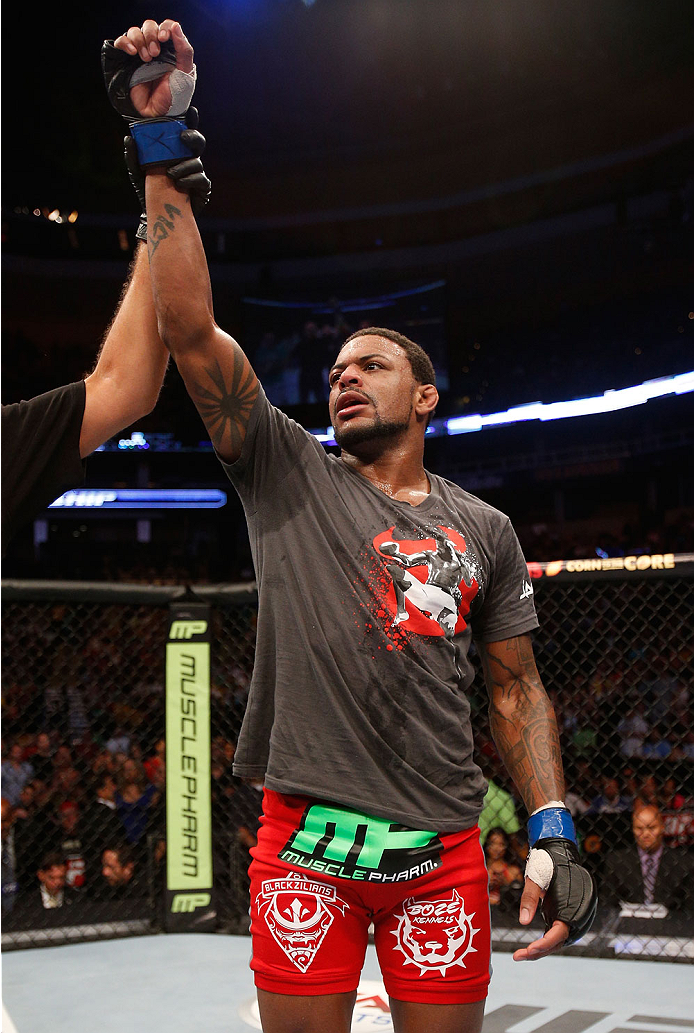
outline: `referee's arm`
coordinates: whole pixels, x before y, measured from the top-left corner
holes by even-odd
[[[85,458],[101,444],[152,411],[157,401],[168,363],[168,353],[158,333],[146,248],[140,244],[131,267],[130,273],[113,320],[104,338],[94,370],[85,379],[86,397],[79,442],[80,457]]]

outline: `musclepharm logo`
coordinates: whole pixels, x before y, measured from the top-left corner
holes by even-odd
[[[534,594],[534,590],[531,583],[526,580],[523,583],[522,591],[519,597],[520,601],[531,598]]]
[[[171,913],[191,913],[200,908],[205,908],[210,904],[211,896],[208,892],[198,894],[176,894],[172,900],[171,909]]]
[[[181,640],[188,640],[197,635],[203,635],[207,630],[208,625],[207,621],[193,621],[177,620],[172,623],[169,636],[170,639]]]

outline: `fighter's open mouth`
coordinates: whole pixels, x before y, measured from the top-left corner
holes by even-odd
[[[359,410],[368,404],[368,399],[354,392],[346,392],[338,398],[335,409],[337,414],[344,417],[354,415]]]

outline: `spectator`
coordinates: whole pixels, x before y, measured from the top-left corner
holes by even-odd
[[[655,776],[651,774],[647,774],[641,777],[638,787],[638,791],[634,797],[634,812],[641,807],[650,805],[659,809],[661,804],[659,788]]]
[[[85,791],[81,772],[76,766],[72,765],[68,767],[61,767],[55,773],[50,786],[51,797],[56,807],[67,801],[83,802]]]
[[[151,824],[151,812],[158,802],[160,795],[158,790],[154,785],[146,783],[146,779],[126,782],[121,790],[117,790],[115,796],[116,810],[122,824],[127,842],[134,845],[140,844]]]
[[[668,657],[662,654],[657,654],[651,658],[651,668],[656,677],[648,682],[648,717],[651,722],[657,724],[663,721],[669,713],[671,707],[681,692],[681,683],[676,675],[669,667]]]
[[[115,799],[117,790],[115,781],[111,775],[105,772],[96,782],[94,798],[85,804],[83,827],[85,831],[87,862],[88,868],[93,872],[100,864],[104,842],[119,842],[123,837],[123,827],[117,813]]]
[[[12,910],[17,896],[19,887],[17,877],[17,870],[14,837],[14,810],[8,799],[2,797],[0,801],[1,835],[1,874],[2,918]]]
[[[123,754],[128,755],[130,746],[130,737],[122,727],[118,726],[113,731],[112,735],[105,744],[105,748],[112,754]]]
[[[72,890],[83,890],[88,876],[92,874],[88,870],[88,849],[89,831],[81,818],[80,809],[76,801],[66,800],[58,807],[58,826],[55,840],[58,845],[59,851],[65,865],[65,884]]]
[[[489,828],[485,841],[484,852],[489,878],[489,905],[504,910],[514,910],[520,899],[523,887],[523,872],[514,854],[508,834],[500,827]]]
[[[40,894],[41,906],[45,909],[61,908],[74,902],[74,898],[67,888],[67,865],[59,852],[54,852],[45,856],[37,873]]]
[[[159,738],[156,742],[152,753],[144,762],[144,770],[148,780],[152,784],[162,787],[165,773],[165,762],[166,744],[164,738]]]
[[[34,772],[32,765],[23,759],[24,752],[22,745],[18,742],[14,742],[10,748],[8,758],[2,763],[1,774],[2,796],[8,800],[13,807],[19,804],[21,791],[26,783],[33,778]]]
[[[588,815],[611,814],[621,814],[630,810],[632,806],[632,800],[621,793],[618,780],[612,776],[604,776],[603,781],[602,792],[592,800],[587,812]]]
[[[682,809],[686,803],[686,796],[679,790],[675,777],[669,776],[663,783],[661,792],[663,811],[677,811]]]
[[[146,897],[146,888],[143,880],[141,867],[132,847],[127,844],[110,844],[103,850],[101,860],[101,873],[110,890],[109,895],[111,899],[118,899],[140,897]]]
[[[668,738],[668,732],[662,725],[657,725],[650,728],[638,752],[637,756],[643,759],[651,760],[656,759],[666,759],[672,751],[672,746]]]
[[[690,762],[694,761],[694,725],[688,727],[679,725],[673,738],[674,742],[673,752],[670,759]]]
[[[26,783],[22,789],[20,795],[20,799],[15,811],[16,818],[23,820],[31,819],[37,814],[38,810],[36,781],[33,780]]]
[[[74,763],[71,751],[63,742],[57,746],[53,755],[51,776],[49,781],[52,783],[57,773],[65,769],[74,768]]]
[[[38,734],[33,748],[27,757],[31,764],[34,772],[34,778],[41,780],[43,782],[50,782],[53,774],[53,764],[54,750],[49,733],[44,731]]]
[[[603,903],[609,906],[622,902],[662,903],[670,910],[688,910],[694,905],[694,873],[690,859],[686,851],[672,849],[664,845],[664,823],[660,810],[649,804],[634,810],[632,821],[634,844],[625,849],[607,853],[601,891]]]
[[[96,783],[96,805],[97,809],[103,807],[115,813],[116,809],[115,797],[117,789],[115,780],[111,774],[104,772]]]
[[[664,827],[665,825],[664,839],[666,846],[673,848],[680,847],[691,848],[694,844],[694,797],[687,798],[673,777],[668,777],[663,784],[662,793]]]
[[[584,815],[588,811],[590,804],[577,792],[567,788],[564,799],[566,805],[573,817]]]
[[[645,707],[644,701],[638,701],[628,712],[617,726],[617,733],[621,739],[620,752],[626,758],[638,757],[644,740],[650,729],[643,712]]]
[[[92,762],[91,769],[93,775],[98,778],[107,773],[111,775],[115,773],[116,766],[114,756],[110,751],[104,748],[97,753]]]

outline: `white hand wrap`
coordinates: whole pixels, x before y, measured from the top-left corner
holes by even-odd
[[[539,886],[542,891],[546,891],[549,886],[554,873],[554,864],[550,855],[546,850],[534,848],[530,850],[527,860],[525,870],[525,876],[530,879]]]
[[[172,100],[170,108],[163,114],[167,117],[177,117],[186,113],[189,107],[194,93],[197,75],[195,64],[190,74],[177,69],[170,71],[171,63],[164,61],[154,60],[143,64],[133,72],[130,82],[130,87],[157,79],[168,73]]]

